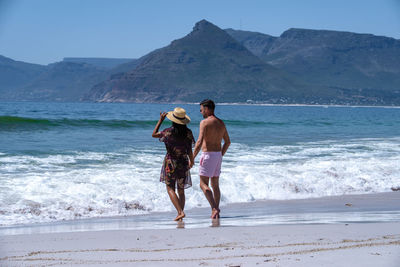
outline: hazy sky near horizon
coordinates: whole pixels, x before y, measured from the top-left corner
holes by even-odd
[[[183,37],[190,32],[197,21],[205,19],[224,29],[229,28],[255,31],[276,36],[290,28],[324,29],[381,35],[400,39],[400,0],[255,0],[249,1],[229,0],[205,0],[201,1],[181,0],[156,0],[138,1],[120,0],[116,1],[104,0],[0,0],[0,54],[15,60],[41,64],[47,64],[60,61],[65,57],[93,57],[138,58],[153,50],[167,45],[172,41]]]

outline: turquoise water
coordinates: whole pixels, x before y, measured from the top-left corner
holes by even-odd
[[[120,216],[173,210],[163,185],[158,182],[161,164],[165,151],[162,143],[150,136],[159,116],[159,112],[172,110],[177,105],[169,104],[73,103],[0,103],[0,224],[5,225],[109,216]],[[217,105],[216,114],[226,122],[232,143],[224,160],[221,178],[222,204],[268,199],[290,199],[361,193],[385,192],[400,186],[400,108],[353,107],[275,106],[237,105]],[[192,170],[193,188],[187,190],[187,209],[208,205],[198,186],[197,162]],[[180,104],[192,119],[191,127],[196,139],[201,118],[198,105]],[[169,122],[165,122],[161,128],[169,127]]]

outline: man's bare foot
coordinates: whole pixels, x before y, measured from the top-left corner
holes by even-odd
[[[219,209],[215,209],[215,207],[212,211],[211,218],[214,219],[219,218],[219,211],[220,213]]]
[[[178,213],[178,216],[173,220],[176,221],[180,221],[185,217],[185,213],[183,211],[180,213]]]
[[[218,212],[218,214],[216,218],[217,219],[221,218],[220,217],[220,209],[218,208],[216,208]]]

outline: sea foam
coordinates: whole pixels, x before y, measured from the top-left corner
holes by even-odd
[[[162,147],[149,147],[140,149],[128,148],[112,152],[67,152],[63,154],[31,155],[13,155],[5,153],[0,154],[0,225],[9,225],[96,217],[133,215],[153,212],[172,211],[173,207],[166,192],[165,185],[159,182],[159,175],[165,151]],[[331,141],[311,142],[277,146],[265,145],[249,145],[233,143],[224,158],[220,180],[222,195],[221,204],[269,199],[285,199],[308,198],[347,194],[385,192],[400,185],[400,138],[387,139],[360,139],[344,141]],[[199,187],[198,158],[192,171],[193,188],[186,190],[186,209],[209,206]]]

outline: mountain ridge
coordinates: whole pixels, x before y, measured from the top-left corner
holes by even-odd
[[[316,30],[293,28],[284,32],[278,37],[273,42],[268,48],[257,47],[263,51],[258,56],[264,61],[278,68],[305,79],[308,83],[325,86],[336,89],[347,95],[349,103],[357,103],[364,95],[364,100],[371,104],[377,103],[400,104],[400,40],[388,37],[340,31]],[[251,41],[258,38],[255,33],[247,33],[246,38],[234,32],[231,35],[239,42],[246,46]]]
[[[230,29],[223,30],[206,20],[201,20],[195,24],[192,31],[184,37],[174,40],[167,46],[155,50],[137,59],[77,58],[66,58],[62,61],[47,65],[32,64],[13,60],[0,55],[0,99],[17,101],[59,101],[148,102],[197,102],[207,97],[223,102],[246,102],[296,104],[400,105],[400,40],[394,38],[369,34],[340,31],[291,28],[276,36],[255,32]]]
[[[302,95],[297,89],[303,85],[295,83],[295,79],[288,78],[285,73],[265,63],[246,49],[224,31],[208,21],[203,20],[195,24],[192,31],[184,37],[173,41],[167,46],[145,56],[145,60],[132,71],[102,83],[92,88],[85,100],[105,102],[140,102],[199,101],[199,98],[211,98],[224,101],[240,101],[244,102],[250,99],[265,98],[289,98],[293,95]]]

